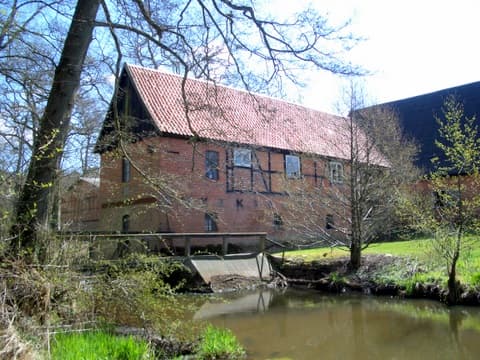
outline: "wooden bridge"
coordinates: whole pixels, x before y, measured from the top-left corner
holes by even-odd
[[[208,233],[130,233],[112,234],[102,233],[80,234],[72,234],[70,235],[86,238],[92,243],[101,244],[109,240],[115,240],[121,247],[121,242],[125,247],[133,246],[133,241],[139,241],[147,247],[150,252],[161,252],[175,256],[182,256],[189,257],[195,254],[194,249],[205,249],[210,245],[215,245],[221,249],[217,255],[225,256],[230,253],[230,246],[236,245],[236,252],[263,253],[274,245],[279,249],[285,248],[284,245],[268,238],[266,232],[210,232]],[[243,248],[243,251],[238,251],[239,248]]]
[[[127,253],[133,246],[133,240],[140,241],[145,244],[147,248],[153,251],[166,250],[174,256],[179,256],[176,250],[180,249],[184,251],[180,257],[188,267],[199,274],[206,283],[210,283],[212,277],[220,275],[237,275],[249,278],[253,278],[263,281],[272,280],[272,267],[265,253],[267,244],[285,248],[283,245],[268,238],[266,232],[240,232],[232,233],[227,232],[223,233],[161,233],[109,234],[90,234],[90,240],[100,244],[103,239],[118,239],[116,252],[117,256],[123,256],[123,247]],[[195,254],[192,250],[204,247],[209,244],[220,245],[221,252],[217,254]],[[250,250],[239,253],[229,254],[230,245],[236,244],[236,251],[240,248],[239,243]]]

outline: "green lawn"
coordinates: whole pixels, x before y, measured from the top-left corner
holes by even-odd
[[[425,256],[425,249],[429,240],[425,239],[415,240],[371,244],[368,248],[364,250],[363,254],[390,254],[396,256],[407,256],[421,258]],[[315,248],[300,250],[289,251],[285,253],[285,258],[296,259],[302,259],[305,261],[310,261],[326,259],[344,256],[349,256],[348,250],[345,248],[338,248],[323,247],[319,248]]]
[[[390,254],[394,256],[408,257],[421,263],[428,264],[429,271],[443,274],[446,268],[444,260],[440,258],[432,252],[431,245],[433,240],[428,238],[412,240],[371,244],[368,248],[363,251],[363,254]],[[458,264],[458,270],[460,278],[470,283],[473,282],[480,282],[480,237],[476,236],[472,236],[467,238],[468,247],[462,251],[460,260]],[[285,259],[301,259],[307,262],[311,261],[327,259],[350,255],[346,249],[324,247],[301,250],[290,251],[285,253]],[[476,277],[476,281],[472,279]]]
[[[418,239],[420,240],[400,241],[396,242],[378,243],[371,244],[368,248],[364,250],[364,254],[389,254],[397,256],[407,256],[419,258],[423,258],[426,254],[428,247],[428,243],[431,239]]]
[[[420,239],[404,241],[377,243],[372,244],[362,252],[365,254],[390,254],[396,256],[407,256],[422,259],[429,256],[429,245],[432,240],[427,238]],[[309,261],[332,258],[349,255],[347,248],[341,248],[319,247],[320,248],[315,248],[300,250],[296,250],[285,252],[285,258],[300,258]],[[470,237],[469,240],[472,248],[468,252],[471,258],[480,261],[480,238],[476,237]]]

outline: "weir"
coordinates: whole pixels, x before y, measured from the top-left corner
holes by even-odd
[[[185,264],[190,267],[193,271],[197,272],[208,285],[214,276],[234,275],[266,281],[272,280],[272,268],[267,256],[263,253],[245,253],[243,254],[231,254],[222,256],[212,255],[198,255],[189,257],[185,259]]]

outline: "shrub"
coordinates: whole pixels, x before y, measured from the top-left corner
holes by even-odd
[[[203,334],[202,339],[198,346],[197,355],[199,359],[238,359],[243,358],[247,355],[244,349],[238,341],[234,334],[228,329],[222,329],[209,325],[205,330]]]
[[[336,271],[334,271],[329,275],[330,285],[329,285],[331,290],[332,289],[338,292],[342,291],[345,287],[347,281],[345,276]]]
[[[179,261],[164,259],[160,260],[157,256],[149,256],[141,254],[131,254],[126,257],[118,260],[106,260],[92,261],[86,266],[84,270],[92,272],[96,274],[104,274],[111,278],[121,277],[126,274],[141,273],[147,272],[155,276],[157,281],[162,288],[167,287],[172,291],[182,290],[186,284],[187,281],[192,279],[192,272]]]
[[[94,308],[97,319],[113,324],[119,324],[137,327],[146,327],[153,332],[160,334],[164,337],[171,337],[181,341],[192,341],[196,336],[199,325],[183,319],[183,314],[186,308],[182,301],[181,297],[175,296],[176,290],[183,285],[179,277],[176,282],[176,286],[172,286],[167,282],[174,273],[188,271],[179,261],[162,261],[157,258],[149,257],[142,255],[133,255],[117,261],[99,262],[92,271],[97,275],[91,282],[91,308]]]

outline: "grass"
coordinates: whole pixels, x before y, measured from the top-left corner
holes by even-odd
[[[52,343],[50,360],[145,360],[154,358],[153,352],[145,341],[136,339],[131,336],[127,337],[117,336],[105,331],[88,331],[90,332],[57,334]],[[201,340],[198,344],[196,350],[195,359],[201,359],[205,360],[214,359],[240,359],[245,357],[246,353],[244,349],[235,336],[229,329],[223,329],[208,325],[204,331]]]
[[[198,347],[197,356],[200,359],[237,359],[244,358],[246,354],[245,351],[233,333],[228,329],[217,328],[211,325],[208,325],[203,334],[202,339]]]
[[[413,240],[371,244],[362,254],[388,254],[413,260],[414,262],[423,264],[423,268],[428,271],[416,275],[429,280],[443,281],[446,279],[445,262],[432,252],[432,238],[421,238]],[[475,236],[465,237],[464,244],[469,245],[462,252],[457,268],[459,277],[462,282],[473,286],[480,287],[480,245],[480,238]],[[307,262],[316,261],[320,261],[324,259],[331,259],[349,255],[348,250],[344,249],[324,247],[301,250],[290,251],[285,253],[286,259],[300,259]],[[400,269],[393,269],[393,272],[398,272]],[[389,274],[384,274],[386,278],[390,278]],[[405,277],[403,274],[398,277]]]
[[[425,250],[427,246],[428,239],[419,239],[417,240],[404,241],[381,243],[371,244],[368,248],[363,251],[363,254],[390,254],[395,256],[426,257]],[[300,250],[289,251],[285,253],[285,257],[291,259],[300,258],[306,261],[310,261],[335,258],[343,256],[349,256],[348,250],[339,248],[322,247],[320,248],[316,248]]]
[[[130,337],[122,337],[114,335],[104,331],[88,331],[90,332],[57,334],[52,344],[51,355],[52,360],[126,360],[134,360],[153,359],[152,354],[146,342]]]
[[[429,239],[417,239],[419,240],[402,241],[382,243],[377,243],[371,244],[368,248],[364,250],[364,254],[389,254],[397,256],[406,256],[420,258],[425,258],[427,252]]]
[[[106,331],[88,331],[86,332],[57,334],[52,342],[50,359],[55,360],[145,360],[154,358],[153,352],[145,341],[137,339],[131,336],[126,337],[114,335]],[[195,359],[201,359],[205,360],[214,359],[243,359],[246,355],[245,350],[230,329],[223,329],[208,325],[203,332],[201,340],[198,344],[196,350]]]

